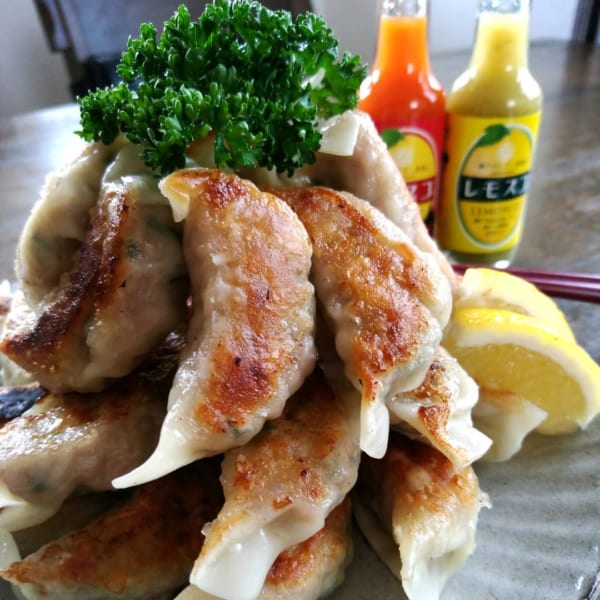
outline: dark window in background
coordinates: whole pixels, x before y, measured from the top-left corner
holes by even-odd
[[[600,0],[579,0],[574,23],[573,34],[573,39],[577,41],[588,42],[599,42]]]

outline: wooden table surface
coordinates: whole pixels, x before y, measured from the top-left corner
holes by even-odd
[[[531,46],[530,65],[544,92],[544,109],[537,153],[534,165],[524,236],[514,263],[519,266],[594,273],[600,272],[600,46],[548,42]],[[67,105],[0,120],[0,204],[2,212],[0,223],[0,278],[13,278],[13,255],[19,234],[47,173],[58,167],[84,144],[73,132],[78,127],[78,106]],[[600,311],[596,305],[561,301],[580,341],[596,360],[600,362],[600,336],[594,333],[600,329]],[[469,57],[467,53],[458,52],[432,58],[434,70],[446,88],[465,67]]]

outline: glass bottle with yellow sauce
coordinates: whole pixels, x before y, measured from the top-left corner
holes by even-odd
[[[525,211],[525,205],[541,113],[542,91],[528,69],[529,17],[529,0],[480,0],[475,44],[469,67],[454,83],[447,97],[446,116],[445,164],[440,201],[436,208],[434,226],[436,240],[455,262],[491,264],[500,267],[509,266],[521,238]]]

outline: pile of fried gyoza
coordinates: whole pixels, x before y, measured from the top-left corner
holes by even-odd
[[[234,174],[212,168],[202,142],[190,148],[190,166],[160,179],[147,170],[131,143],[90,144],[76,160],[50,176],[20,238],[16,261],[17,289],[4,290],[2,353],[6,415],[0,433],[0,526],[4,547],[0,574],[26,599],[144,598],[311,599],[325,595],[341,584],[352,554],[352,514],[372,546],[398,577],[409,599],[437,598],[446,580],[473,550],[477,515],[486,498],[470,465],[486,453],[492,441],[475,428],[470,413],[478,398],[478,387],[440,343],[450,316],[455,283],[452,270],[430,237],[396,167],[368,116],[355,112],[341,116],[356,123],[357,139],[351,156],[318,153],[316,162],[286,178],[257,170]]]

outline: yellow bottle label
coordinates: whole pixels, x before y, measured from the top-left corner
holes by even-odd
[[[431,212],[438,186],[438,150],[434,139],[429,133],[419,128],[409,127],[403,127],[399,129],[388,128],[381,132],[382,137],[388,146],[389,151],[400,171],[412,196],[418,204],[422,219],[425,220]]]
[[[443,177],[441,198],[436,213],[436,236],[440,245],[444,248],[458,252],[482,254],[507,250],[515,246],[521,238],[526,199],[540,116],[540,112],[526,116],[506,118],[489,118],[471,117],[449,114],[446,146],[447,162]]]

